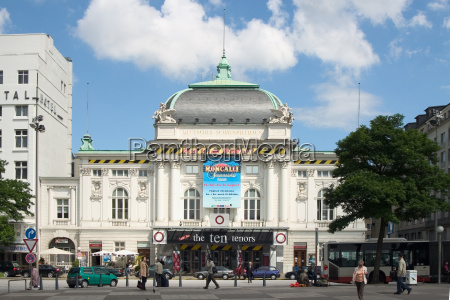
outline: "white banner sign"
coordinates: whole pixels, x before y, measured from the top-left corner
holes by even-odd
[[[153,244],[167,244],[167,230],[153,230]]]
[[[285,231],[275,231],[273,234],[273,245],[287,245],[287,232]]]
[[[210,214],[210,223],[211,227],[229,227],[229,214],[216,214],[212,213],[214,214]]]

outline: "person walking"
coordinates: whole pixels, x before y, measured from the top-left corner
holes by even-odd
[[[242,274],[243,276],[243,269],[242,264],[239,264],[237,268],[236,269],[236,273],[239,280],[241,277]]]
[[[397,271],[397,291],[393,294],[402,294],[405,289],[408,290],[408,294],[410,294],[412,289],[412,288],[405,284],[404,280],[406,276],[406,263],[404,260],[404,256],[401,252],[399,255],[399,259]]]
[[[145,284],[146,284],[148,273],[148,267],[146,261],[146,257],[143,257],[143,258],[140,265],[140,274],[142,285],[141,289],[144,290],[146,290]]]
[[[162,280],[163,268],[161,261],[158,259],[156,259],[155,268],[155,276],[157,287],[161,287],[162,286],[161,284]]]
[[[367,279],[366,277],[368,274],[367,268],[364,266],[364,262],[365,261],[361,260],[358,262],[358,266],[355,269],[353,275],[352,282],[356,284],[357,290],[357,292],[359,300],[363,300],[364,287],[367,283]]]
[[[130,275],[130,268],[132,264],[131,261],[131,259],[129,259],[126,265],[126,274]]]
[[[443,275],[445,276],[449,276],[448,279],[448,283],[450,283],[450,272],[449,265],[448,261],[445,261],[443,267]]]
[[[40,280],[38,268],[34,267],[32,269],[32,278],[31,282],[33,287],[35,288],[39,288]]]
[[[215,285],[217,290],[218,289],[221,287],[219,285],[214,278],[214,274],[213,269],[215,266],[215,265],[211,258],[208,258],[208,261],[206,267],[208,274],[208,275],[205,287],[202,288],[207,289],[212,280]]]
[[[248,267],[247,265],[246,271],[248,282],[248,283],[252,283],[254,268],[251,261],[250,263],[249,261]]]

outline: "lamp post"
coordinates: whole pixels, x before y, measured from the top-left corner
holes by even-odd
[[[441,237],[442,233],[444,230],[443,226],[437,226],[435,229],[438,235],[438,284],[441,284],[441,268],[442,262],[441,258],[442,252],[442,246]]]
[[[37,238],[38,239],[36,247],[36,267],[39,272],[39,258],[40,244],[39,225],[39,221],[38,204],[39,206],[38,197],[39,184],[38,175],[38,141],[39,133],[45,132],[45,126],[39,123],[44,120],[42,115],[37,115],[38,98],[36,96],[36,117],[33,118],[30,127],[34,129],[36,134],[35,135],[36,142],[35,145],[35,222]]]

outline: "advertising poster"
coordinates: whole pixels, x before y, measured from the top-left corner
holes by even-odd
[[[236,208],[240,207],[241,201],[241,166],[239,162],[232,160],[226,162],[222,160],[218,161],[207,160],[203,165],[203,207],[215,207]]]

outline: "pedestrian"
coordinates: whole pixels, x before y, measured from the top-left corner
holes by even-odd
[[[301,271],[300,275],[298,277],[297,282],[300,284],[305,284],[306,286],[310,286],[310,283],[309,278],[307,274],[307,270],[305,268],[302,272],[302,270],[300,267],[299,271]]]
[[[403,282],[406,276],[406,263],[404,260],[404,256],[401,252],[399,255],[399,259],[397,271],[397,290],[395,294],[402,294],[405,289],[408,290],[408,294],[410,294],[412,289],[407,285]]]
[[[361,260],[358,262],[358,266],[355,269],[353,274],[352,283],[356,284],[358,296],[359,300],[363,300],[364,287],[367,283],[367,279],[366,277],[368,274],[367,268],[364,266],[364,262],[365,261]]]
[[[32,270],[32,285],[34,288],[38,288],[39,286],[39,273],[37,268],[35,267],[33,267]]]
[[[146,261],[146,257],[143,257],[143,258],[140,265],[140,274],[142,285],[141,289],[144,290],[146,290],[145,284],[146,284],[148,273],[148,267]]]
[[[252,262],[249,262],[247,267],[246,270],[247,277],[248,281],[248,283],[252,283],[254,268],[252,264]]]
[[[208,261],[206,267],[208,275],[206,283],[206,285],[204,288],[204,289],[208,289],[208,286],[212,280],[215,285],[217,290],[218,289],[221,287],[219,285],[214,278],[214,274],[213,269],[215,266],[215,265],[211,258],[208,258]]]
[[[161,287],[162,286],[161,283],[163,271],[163,267],[160,260],[158,259],[156,259],[155,266],[155,275],[156,283],[157,287]]]
[[[131,264],[131,259],[129,259],[126,265],[126,274],[130,275],[130,269],[132,262]]]
[[[449,276],[448,279],[448,283],[450,283],[450,275],[449,277],[450,273],[449,265],[448,261],[445,261],[443,267],[443,275]]]
[[[243,268],[241,262],[236,269],[236,273],[239,280],[242,274],[243,276]]]

